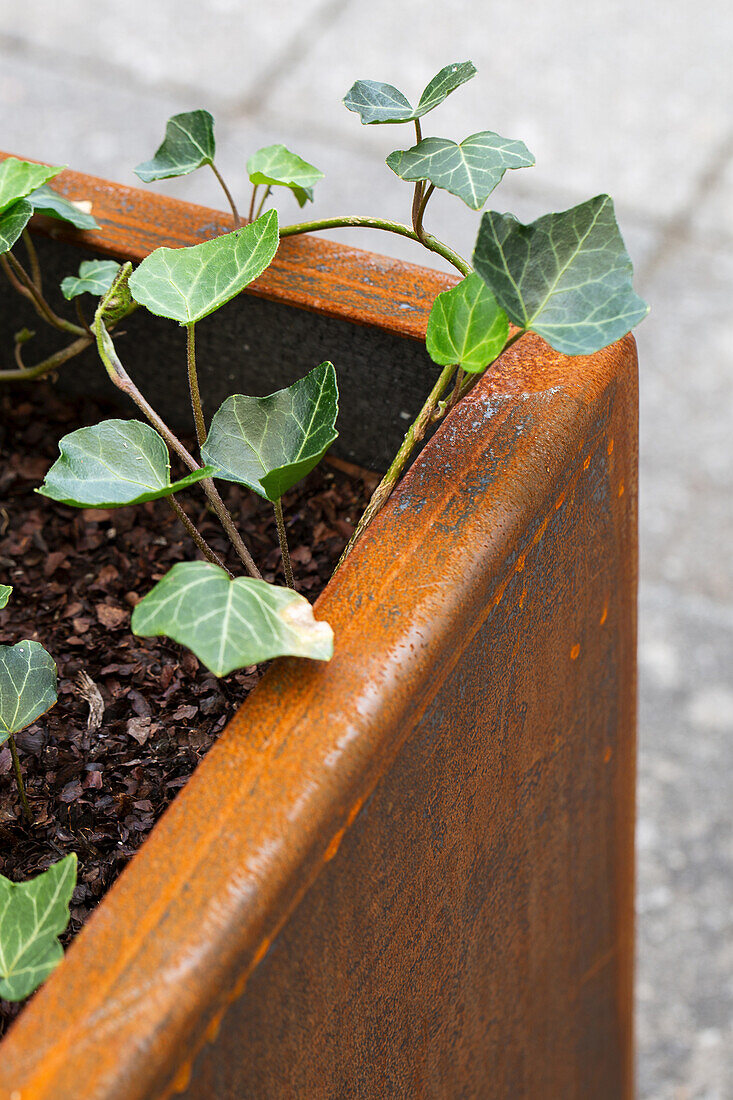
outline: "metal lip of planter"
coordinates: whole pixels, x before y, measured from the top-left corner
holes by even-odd
[[[29,1100],[149,1100],[166,1098],[405,1096],[630,1100],[633,1092],[632,986],[633,970],[637,401],[635,344],[631,336],[590,357],[567,358],[530,335],[513,346],[437,431],[315,608],[335,628],[335,656],[328,666],[290,659],[275,662],[158,824],[1,1046],[0,1096]],[[341,246],[306,238],[284,242],[275,264],[252,289],[277,302],[417,340],[423,334],[432,298],[451,278]],[[189,244],[228,227],[221,214],[66,171],[55,183],[71,198],[90,198],[103,231],[82,238],[96,253],[137,260],[159,244]]]

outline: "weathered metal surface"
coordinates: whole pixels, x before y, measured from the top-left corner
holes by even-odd
[[[422,340],[424,311],[429,309],[435,294],[454,284],[455,280],[441,273],[312,236],[299,236],[282,240],[275,263],[248,289],[248,293],[331,317],[402,335]],[[95,254],[139,262],[156,247],[190,246],[232,229],[231,216],[220,211],[172,199],[164,194],[165,183],[147,189],[128,187],[67,169],[53,180],[52,186],[72,201],[91,201],[93,214],[102,229],[84,234],[84,241]],[[79,232],[59,221],[45,218],[35,221],[57,240],[79,241]],[[425,254],[416,244],[416,259]],[[0,152],[0,161],[10,154]]]
[[[316,607],[334,626],[337,652],[330,665],[277,661],[189,782],[2,1046],[0,1096],[26,1100],[157,1100],[180,1093],[192,1100],[388,1097],[628,1100],[632,1093],[632,1001],[636,519],[636,360],[631,337],[593,357],[567,359],[531,336],[515,345],[441,428]]]

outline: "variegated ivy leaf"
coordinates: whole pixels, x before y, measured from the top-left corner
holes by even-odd
[[[13,590],[12,586],[4,585],[0,584],[0,610],[6,607],[10,596]]]
[[[235,395],[228,398],[213,417],[208,436],[201,450],[202,458],[217,468],[216,477],[245,485],[272,502],[279,500],[286,491],[304,477],[320,460],[338,435],[335,426],[338,410],[338,393],[334,366],[325,361],[291,386],[264,397]]]
[[[461,198],[470,208],[477,210],[482,207],[507,170],[534,165],[534,158],[522,141],[504,138],[490,131],[485,131],[470,136],[459,144],[447,139],[430,137],[424,139],[409,150],[391,152],[385,163],[402,179],[413,182],[424,180]]]
[[[77,877],[77,856],[70,854],[27,882],[15,883],[0,875],[0,998],[10,1001],[19,1001],[30,995],[48,976],[63,958],[63,950],[58,938],[69,923],[69,905]]]
[[[98,224],[92,215],[84,210],[81,205],[67,199],[51,188],[45,185],[38,188],[28,195],[28,201],[32,206],[35,212],[67,222],[80,229],[87,230],[99,228]]]
[[[80,263],[78,276],[68,276],[63,279],[60,285],[65,299],[70,300],[84,293],[89,293],[97,297],[102,297],[108,292],[121,269],[121,265],[117,261],[103,260],[87,260]]]
[[[358,113],[363,125],[409,122],[420,118],[443,102],[448,95],[476,74],[476,69],[470,61],[446,66],[431,80],[422,93],[417,107],[413,107],[403,93],[391,85],[381,82],[357,80],[347,93],[343,101],[347,109]]]
[[[279,656],[288,655],[329,661],[333,650],[333,633],[328,623],[315,621],[309,602],[290,589],[278,587],[260,580],[245,578],[230,579],[224,570],[208,562],[177,563],[135,607],[132,616],[132,631],[139,636],[164,635],[186,646],[217,676]]]
[[[608,195],[601,195],[563,212],[546,215],[526,226],[512,215],[487,212],[483,216],[474,254],[474,265],[514,324],[539,334],[555,349],[570,355],[591,354],[625,335],[648,313],[648,307],[631,287],[632,266],[617,225],[612,201]]]
[[[38,641],[24,640],[12,646],[0,646],[0,745],[10,736],[23,729],[56,704],[57,673],[56,666],[52,658]]]
[[[129,279],[129,289],[134,299],[154,314],[176,320],[182,325],[188,325],[198,321],[229,301],[262,273],[272,260],[279,245],[278,219],[276,210],[270,210],[251,224],[198,245],[174,249],[163,247],[157,249],[144,259]]]
[[[111,419],[91,427],[81,428],[63,437],[59,444],[60,456],[48,472],[39,493],[67,505],[84,508],[115,508],[169,496],[213,474],[213,467],[204,467],[189,474],[181,480],[171,483],[169,454],[164,439],[149,425],[139,421]]]
[[[322,172],[289,150],[282,143],[259,149],[246,163],[250,181],[255,185],[284,186],[292,190],[300,206],[304,206],[306,202],[313,200],[313,186],[325,176]]]
[[[0,214],[0,255],[10,250],[19,238],[29,221],[33,213],[33,208],[27,200],[19,200]]]
[[[138,164],[134,171],[139,178],[146,182],[185,175],[202,166],[213,164],[215,152],[214,123],[212,115],[205,109],[173,115],[167,122],[164,140],[151,160]]]
[[[0,214],[19,200],[23,199],[43,184],[57,175],[63,170],[63,166],[49,166],[26,161],[22,161],[14,157],[8,157],[0,163]]]
[[[450,290],[438,294],[432,306],[427,326],[426,343],[428,353],[435,363],[444,366],[456,364],[468,373],[479,373],[501,353],[507,338],[509,329],[507,316],[479,275],[472,273]]]

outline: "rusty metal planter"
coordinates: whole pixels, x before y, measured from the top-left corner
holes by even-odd
[[[592,357],[568,359],[529,336],[514,346],[429,442],[383,513],[319,601],[317,613],[335,627],[336,654],[330,665],[277,661],[213,748],[1,1046],[0,1096],[17,1100],[150,1100],[180,1094],[191,1100],[392,1097],[615,1100],[632,1095],[633,822],[634,818],[637,359],[631,337]],[[433,295],[451,281],[443,276],[310,238],[284,242],[277,262],[253,289],[285,335],[310,316],[316,344],[338,326],[343,342],[320,355],[345,360],[347,457],[380,465],[382,443],[347,396],[350,385],[380,407],[378,371],[363,377],[365,356],[397,355],[399,402],[382,433],[390,447],[401,426],[399,415],[426,387],[420,338]],[[71,197],[91,197],[104,230],[89,242],[94,252],[136,259],[160,243],[191,243],[225,224],[211,211],[67,173],[58,182]]]

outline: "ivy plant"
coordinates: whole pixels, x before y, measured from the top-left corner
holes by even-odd
[[[66,347],[31,367],[23,359],[28,330],[15,336],[15,367],[0,371],[0,381],[28,380],[50,373],[94,342],[110,379],[136,406],[141,419],[105,421],[67,434],[39,492],[66,506],[115,508],[164,497],[187,529],[203,559],[174,566],[135,607],[131,627],[141,635],[164,634],[190,647],[217,676],[283,653],[326,661],[332,650],[331,628],[315,619],[307,602],[295,593],[283,501],[289,489],[318,463],[337,436],[338,389],[334,365],[292,363],[292,384],[267,396],[232,394],[208,420],[198,380],[195,333],[198,322],[220,310],[264,272],[284,237],[341,227],[374,228],[401,235],[451,263],[460,277],[455,286],[435,297],[427,325],[426,348],[438,371],[426,384],[427,398],[356,528],[347,553],[388,498],[428,427],[448,414],[510,345],[533,331],[564,355],[590,355],[628,333],[648,311],[632,287],[632,269],[609,196],[603,194],[525,225],[512,215],[489,210],[481,215],[471,263],[427,230],[424,218],[435,192],[450,194],[478,213],[508,172],[534,166],[534,156],[522,141],[485,128],[459,139],[422,131],[442,103],[476,74],[471,61],[445,65],[414,100],[391,83],[358,79],[344,96],[344,105],[366,125],[409,125],[412,134],[385,158],[390,171],[411,186],[404,223],[359,214],[282,224],[270,201],[287,190],[303,208],[324,174],[301,155],[277,143],[255,150],[246,162],[250,215],[243,224],[234,196],[217,165],[213,115],[203,108],[170,117],[158,150],[134,170],[144,182],[156,182],[210,167],[224,191],[232,213],[232,230],[188,248],[157,248],[136,267],[88,259],[60,287],[77,312],[76,321],[57,314],[43,293],[39,265],[26,226],[34,211],[62,218],[83,231],[87,215],[52,186],[60,169],[9,159],[0,164],[0,265],[13,289],[29,299],[41,319],[74,338]],[[154,409],[123,364],[115,342],[115,327],[139,306],[186,329],[185,369],[197,444],[192,454]],[[275,510],[286,587],[267,585],[219,493],[217,481],[233,482],[269,501]],[[192,490],[203,491],[239,558],[238,575],[213,551],[176,498]],[[98,299],[93,319],[85,315],[83,303],[90,294]],[[21,239],[27,252],[27,269],[13,249]],[[173,478],[171,460],[185,472]]]
[[[65,930],[70,918],[69,905],[77,878],[77,856],[71,853],[25,883],[15,883],[0,874],[0,998],[10,1001],[21,1001],[31,994],[48,976],[61,961],[63,950],[58,938]]]
[[[8,742],[23,812],[28,821],[32,821],[32,815],[26,792],[15,738],[16,734],[34,722],[57,703],[57,670],[53,659],[39,642],[27,639],[12,645],[0,645],[0,746]],[[12,586],[0,585],[0,609],[5,607],[12,592]]]

